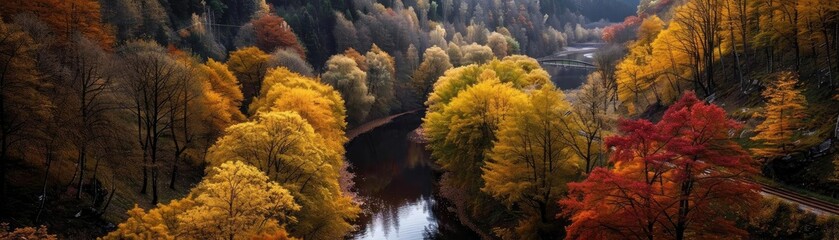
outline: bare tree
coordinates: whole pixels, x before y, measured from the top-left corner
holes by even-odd
[[[714,81],[714,52],[719,44],[717,40],[721,31],[720,25],[722,20],[721,13],[717,10],[722,8],[721,0],[699,0],[689,2],[677,9],[673,21],[678,23],[685,29],[679,34],[675,34],[678,41],[676,48],[692,58],[690,65],[693,72],[695,89],[701,90],[707,96],[712,95],[715,91],[716,85]]]
[[[198,116],[201,107],[197,102],[202,94],[202,86],[198,80],[192,76],[196,76],[194,67],[184,68],[186,74],[184,74],[175,79],[174,87],[175,91],[172,103],[170,104],[169,121],[172,125],[169,128],[171,136],[168,137],[172,140],[174,150],[169,187],[171,189],[175,189],[175,182],[177,178],[178,168],[178,164],[183,158],[185,151],[192,146],[201,133],[194,124],[201,116]]]
[[[600,79],[598,82],[602,84],[602,89],[606,90],[605,96],[601,101],[608,102],[612,102],[613,108],[617,110],[618,92],[616,73],[616,66],[625,54],[625,50],[622,45],[616,44],[611,44],[601,47],[594,55],[594,64],[597,68],[597,73]],[[608,103],[602,106],[604,107],[608,107]]]
[[[611,131],[610,126],[614,126],[618,115],[608,106],[613,105],[610,91],[602,81],[601,74],[590,74],[587,81],[580,88],[569,95],[572,103],[572,107],[570,112],[568,112],[569,117],[560,119],[561,123],[563,127],[560,136],[561,140],[568,144],[573,153],[583,160],[585,163],[584,173],[590,173],[596,166],[604,166],[606,162],[605,152],[603,138]]]
[[[63,76],[67,90],[68,105],[73,106],[74,113],[69,116],[73,130],[72,139],[78,153],[77,160],[77,168],[78,178],[76,199],[81,198],[84,182],[84,177],[88,158],[99,149],[94,149],[106,137],[102,135],[111,124],[105,114],[109,111],[115,109],[115,105],[107,95],[111,94],[112,76],[109,64],[113,62],[111,56],[105,52],[95,43],[78,36],[74,39],[72,47],[68,49],[64,70],[65,76]],[[96,182],[95,173],[90,183]],[[98,170],[98,158],[95,166]]]
[[[172,104],[176,104],[178,92],[178,83],[186,76],[184,66],[167,56],[165,50],[155,43],[142,41],[128,43],[121,51],[124,60],[122,68],[125,72],[122,85],[124,92],[131,101],[129,106],[136,120],[137,140],[142,151],[143,165],[143,182],[141,193],[146,194],[150,179],[152,187],[152,203],[156,204],[158,200],[158,181],[159,163],[161,156],[162,139],[172,126]]]

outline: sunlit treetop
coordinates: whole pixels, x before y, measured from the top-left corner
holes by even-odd
[[[526,56],[516,55],[507,57],[502,60],[495,60],[483,65],[470,65],[449,70],[434,84],[434,90],[430,95],[426,104],[431,111],[436,111],[451,100],[462,90],[470,86],[479,82],[478,76],[482,74],[486,71],[492,71],[501,83],[510,83],[513,87],[518,89],[531,88],[537,88],[542,85],[548,84],[553,85],[547,72],[543,70],[536,60]]]
[[[281,67],[269,70],[263,83],[260,95],[253,102],[248,109],[252,115],[274,111],[295,111],[313,127],[315,131],[331,144],[331,149],[342,150],[346,139],[344,132],[346,125],[346,110],[344,106],[344,102],[339,93],[330,86],[308,77],[292,72],[285,68]]]

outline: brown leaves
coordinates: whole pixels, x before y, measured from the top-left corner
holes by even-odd
[[[256,36],[256,45],[262,50],[266,52],[272,52],[278,48],[289,48],[294,50],[304,61],[306,57],[303,47],[299,44],[296,36],[290,26],[286,23],[282,17],[268,14],[253,21],[253,25]]]

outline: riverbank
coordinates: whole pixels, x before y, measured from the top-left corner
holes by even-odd
[[[415,113],[420,111],[422,109],[416,109],[400,113],[377,119],[367,122],[355,128],[346,131],[346,135],[349,141],[353,140],[356,137],[362,134],[373,130],[378,127],[385,125],[391,122],[395,119],[401,116]]]
[[[416,111],[394,115],[387,118],[379,119],[378,124],[367,124],[364,131],[359,131],[346,146],[348,162],[352,164],[355,185],[353,189],[364,203],[363,214],[355,223],[359,229],[351,235],[350,239],[475,239],[481,238],[459,220],[455,212],[454,204],[441,196],[439,185],[441,173],[439,168],[430,157],[430,152],[425,149],[425,145],[411,141],[409,136],[422,124],[421,112]]]

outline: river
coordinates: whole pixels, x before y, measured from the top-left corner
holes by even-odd
[[[587,69],[567,68],[548,65],[541,65],[551,76],[552,80],[559,89],[567,90],[576,89],[584,83],[588,74],[593,70]],[[552,55],[556,57],[593,63],[593,57],[598,48],[602,46],[602,43],[576,43],[570,45],[563,50]]]
[[[459,222],[455,214],[451,211],[452,205],[438,195],[438,182],[440,175],[428,152],[422,144],[412,142],[407,139],[408,135],[421,124],[421,112],[414,112],[397,117],[391,122],[354,137],[346,146],[346,155],[348,162],[352,164],[352,171],[355,175],[355,188],[363,202],[363,214],[356,222],[359,228],[349,239],[379,240],[388,239],[477,239],[480,237]],[[565,90],[574,89],[580,86],[590,70],[585,70],[545,66],[556,85]],[[591,62],[594,51],[600,45],[592,44],[575,44],[556,54],[563,57],[582,61]]]
[[[451,205],[437,195],[437,184],[439,175],[430,159],[430,153],[420,144],[407,140],[407,135],[421,124],[420,113],[411,113],[396,118],[392,122],[360,135],[346,145],[347,159],[353,165],[352,170],[355,174],[356,190],[364,202],[364,214],[357,222],[359,230],[352,235],[351,239],[476,239],[479,237],[458,221],[454,213],[449,211]]]

